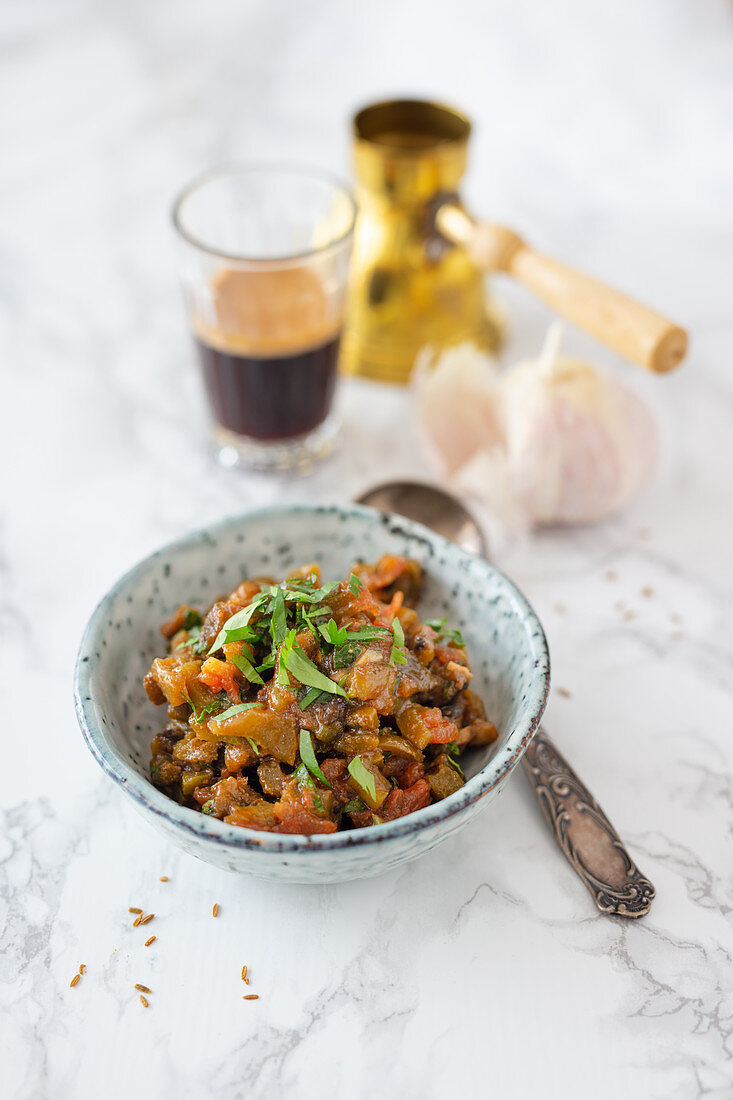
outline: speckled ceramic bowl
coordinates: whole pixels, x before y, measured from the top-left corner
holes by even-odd
[[[455,833],[498,795],[537,728],[545,706],[549,683],[549,660],[544,632],[531,607],[511,582],[487,562],[471,556],[421,526],[359,506],[300,506],[275,507],[226,520],[164,547],[128,572],[107,594],[92,615],[81,644],[75,676],[75,708],[86,743],[97,761],[153,825],[186,851],[218,866],[273,880],[314,883],[337,882],[380,873],[416,857]],[[203,607],[250,575],[284,576],[295,565],[319,560],[325,580],[343,578],[354,559],[373,560],[386,552],[409,555],[424,564],[427,580],[419,610],[424,617],[446,617],[464,633],[475,678],[473,683],[500,731],[498,743],[464,757],[467,784],[448,799],[390,823],[363,829],[309,837],[265,833],[232,826],[176,804],[153,786],[148,777],[149,743],[164,722],[163,712],[148,702],[141,681],[153,658],[162,652],[159,626],[181,602]]]

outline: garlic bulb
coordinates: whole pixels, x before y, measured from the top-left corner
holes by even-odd
[[[486,356],[468,344],[445,352],[431,371],[424,360],[417,373],[419,425],[422,433],[442,475],[456,488],[475,496],[510,527],[592,522],[622,507],[649,478],[657,457],[657,434],[654,421],[645,404],[632,391],[587,363],[558,356],[561,326],[553,325],[539,359],[522,362],[501,373]]]

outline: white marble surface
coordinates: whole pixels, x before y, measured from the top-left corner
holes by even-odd
[[[3,396],[0,586],[4,754],[0,848],[0,1094],[13,1100],[154,1097],[478,1096],[669,1100],[733,1096],[732,592],[733,340],[731,257],[733,253],[733,8],[722,0],[528,4],[507,0],[344,3],[216,0],[208,4],[38,0],[4,5],[0,188],[0,356]],[[363,101],[403,90],[429,94],[462,104],[479,121],[468,193],[476,207],[523,229],[539,244],[649,298],[692,328],[690,363],[673,378],[649,380],[573,333],[568,347],[592,353],[652,397],[665,430],[665,459],[654,486],[624,516],[592,529],[497,543],[498,560],[534,603],[548,630],[556,684],[546,723],[611,815],[659,892],[650,917],[636,924],[601,918],[553,846],[521,775],[479,822],[420,862],[382,879],[333,888],[277,887],[218,873],[164,846],[102,776],[81,742],[71,707],[71,666],[81,631],[94,602],[130,563],[190,527],[260,502],[301,496],[344,499],[384,473],[419,473],[422,463],[401,420],[406,397],[364,385],[345,388],[346,444],[339,456],[304,483],[224,475],[207,462],[198,387],[179,305],[166,211],[172,193],[189,174],[222,159],[271,155],[345,167],[347,114]],[[547,318],[540,307],[512,291],[513,353],[536,347]],[[155,910],[153,947],[129,924],[128,904]],[[243,1002],[239,970],[246,961],[259,1002]],[[134,981],[153,989],[147,1012],[137,1002]],[[74,990],[68,982],[81,961],[88,971]]]

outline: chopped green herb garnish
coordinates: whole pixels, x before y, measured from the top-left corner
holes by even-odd
[[[272,608],[271,631],[272,638],[275,645],[280,645],[284,640],[287,635],[288,630],[287,625],[287,614],[283,592],[280,588],[273,598]]]
[[[460,630],[446,627],[447,619],[444,618],[440,620],[434,619],[425,619],[425,624],[435,630],[439,637],[443,637],[452,642],[460,648],[465,648],[465,642]]]
[[[183,624],[183,628],[189,631],[196,627],[200,627],[202,624],[202,618],[199,612],[193,608],[189,608],[186,613]]]
[[[202,813],[209,815],[213,815],[213,799],[206,801],[202,806]]]
[[[300,584],[287,583],[286,587],[294,596],[297,602],[301,602],[319,604],[338,587],[338,583],[334,582],[314,590],[311,586]]]
[[[200,640],[201,630],[197,625],[187,629],[187,635],[186,639],[180,642],[174,647],[174,651],[178,651],[185,648],[191,648],[194,652],[198,652],[198,645]]]
[[[348,699],[347,693],[341,687],[320,671],[306,655],[293,637],[293,643],[290,647],[285,659],[285,667],[300,683]],[[281,658],[285,648],[285,644],[281,651]]]
[[[352,572],[350,575],[348,582],[348,588],[352,595],[358,596],[363,587],[361,580]]]
[[[296,640],[296,632],[293,628],[289,632],[280,648],[277,666],[277,680],[279,685],[285,687],[290,687],[290,679],[287,670],[287,663],[288,659]]]
[[[374,775],[367,769],[359,756],[355,756],[348,765],[348,770],[355,782],[362,790],[366,791],[373,801],[376,801],[376,787]]]
[[[299,702],[299,706],[301,710],[305,710],[309,706],[318,699],[323,692],[319,689],[314,687],[308,690],[308,691]]]
[[[235,705],[222,712],[213,716],[211,720],[219,722],[232,717],[237,714],[253,709],[261,705],[259,702],[254,701]]]
[[[293,773],[299,789],[305,788],[312,792],[313,805],[316,810],[321,813],[324,811],[324,805],[314,781],[305,765],[306,764],[300,763]]]
[[[385,638],[389,633],[388,629],[383,627],[364,625],[356,630],[349,630],[343,627],[339,628],[332,617],[329,622],[319,628],[321,634],[326,641],[335,646],[341,646],[350,641],[356,641],[365,642]]]
[[[395,617],[392,623],[393,636],[394,638],[389,660],[389,664],[393,666],[397,664],[405,664],[407,659],[405,654],[404,643],[404,632],[399,619]]]
[[[465,777],[462,769],[457,759],[449,754],[447,758],[449,765],[458,773],[461,778],[465,780]]]
[[[264,681],[250,661],[242,654],[234,655],[229,659],[251,683],[263,685]]]
[[[347,632],[346,628],[339,628],[332,617],[328,623],[319,627],[320,632],[325,640],[335,646],[347,642]]]
[[[311,736],[309,731],[301,728],[300,733],[300,755],[303,762],[311,774],[331,789],[332,785],[325,776],[318,764],[312,742]]]
[[[363,650],[363,646],[353,640],[341,645],[336,646],[333,652],[333,659],[334,667],[340,670],[350,667],[356,660]]]
[[[238,631],[242,628],[247,627],[256,611],[260,610],[267,599],[268,593],[262,592],[247,606],[229,618],[223,626],[209,650],[209,654],[213,654],[218,650],[228,641],[241,640],[241,636],[236,636]]]
[[[206,716],[210,715],[222,705],[222,700],[219,698],[212,700],[204,705],[198,710],[192,700],[188,697],[184,696],[191,707],[192,711],[192,716],[196,724],[200,724]],[[229,699],[225,697],[227,702]]]
[[[248,741],[256,755],[260,756],[261,751],[255,742],[251,737],[247,736],[246,739]]]
[[[342,812],[347,813],[352,813],[363,812],[367,807],[361,799],[355,798],[346,803],[342,808]]]

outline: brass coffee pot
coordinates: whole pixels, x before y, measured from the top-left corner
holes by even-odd
[[[469,340],[481,348],[495,350],[502,344],[503,328],[499,313],[486,292],[484,274],[497,270],[512,275],[558,312],[627,358],[660,373],[678,366],[687,351],[687,337],[684,330],[637,302],[583,274],[533,250],[516,233],[503,227],[475,221],[459,202],[458,187],[465,168],[471,125],[467,117],[454,109],[424,101],[398,100],[368,106],[354,117],[354,156],[359,213],[356,225],[346,326],[340,362],[344,371],[390,382],[407,383],[419,349],[428,346],[438,350]]]

